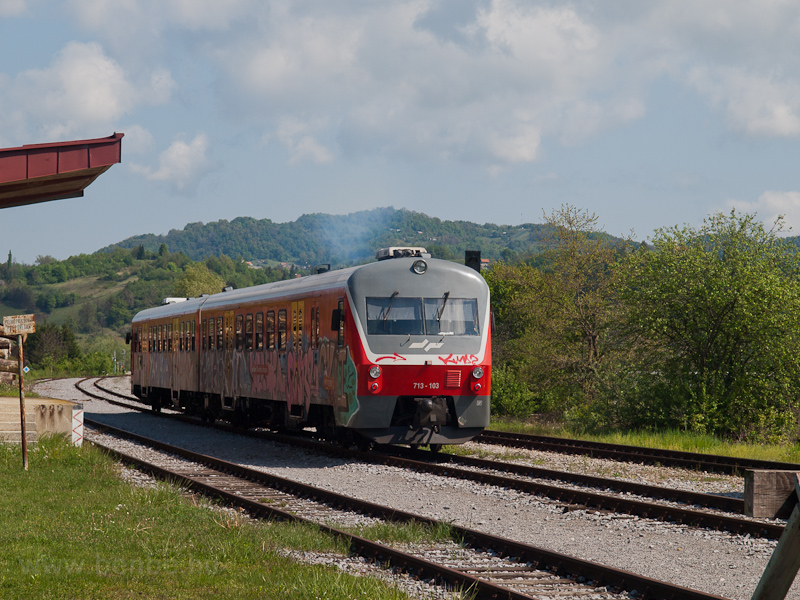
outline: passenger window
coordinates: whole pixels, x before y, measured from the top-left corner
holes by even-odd
[[[298,301],[291,304],[292,319],[291,332],[292,332],[291,339],[292,348],[299,350],[302,349],[302,345],[304,324],[304,301]]]
[[[275,349],[275,312],[272,310],[267,312],[266,331],[266,348],[270,350]]]
[[[256,313],[255,334],[255,349],[259,351],[263,349],[264,345],[264,339],[263,332],[264,325],[263,316],[263,312]]]
[[[196,348],[196,322],[197,321],[193,320],[190,322],[191,332],[191,346],[190,350],[194,352]]]
[[[172,352],[173,346],[173,328],[172,324],[170,324],[165,328],[167,332],[167,350],[168,352]]]
[[[217,335],[216,346],[218,350],[224,350],[224,338],[223,317],[221,316],[217,318]]]
[[[205,319],[201,321],[201,341],[202,351],[207,351],[207,322]]]
[[[237,315],[235,319],[235,347],[237,351],[241,351],[244,345],[243,342],[243,315]]]
[[[209,352],[215,350],[215,323],[214,318],[209,318],[207,323],[208,347]]]
[[[180,333],[178,334],[180,335],[179,340],[179,351],[183,352],[184,350],[185,334],[185,322],[180,322],[179,329]]]
[[[278,349],[282,351],[286,349],[287,335],[287,309],[280,309],[278,313],[278,334],[277,345]]]
[[[297,320],[297,334],[295,344],[296,349],[302,349],[304,326],[304,306],[303,302],[298,302],[298,307],[297,311],[298,315]]]
[[[245,349],[249,350],[253,349],[253,314],[247,314],[245,318]]]

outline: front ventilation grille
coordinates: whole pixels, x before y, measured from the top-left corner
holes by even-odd
[[[449,370],[446,372],[445,385],[448,388],[459,388],[461,384],[461,372],[456,370]]]

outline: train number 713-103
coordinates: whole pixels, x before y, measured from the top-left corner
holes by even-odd
[[[413,386],[415,390],[416,389],[439,389],[440,385],[439,383],[430,383],[414,382]]]

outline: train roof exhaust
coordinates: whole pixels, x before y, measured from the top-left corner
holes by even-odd
[[[389,247],[380,249],[376,253],[376,259],[379,261],[394,258],[416,257],[423,258],[430,258],[430,255],[424,247]]]

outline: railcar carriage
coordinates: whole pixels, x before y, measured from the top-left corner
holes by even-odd
[[[488,286],[476,271],[455,263],[429,258],[422,249],[390,249],[380,252],[375,263],[191,299],[165,299],[164,305],[137,313],[132,322],[132,393],[157,410],[166,405],[213,419],[220,418],[242,425],[292,428],[313,427],[326,437],[358,442],[364,440],[389,444],[451,444],[469,441],[489,424],[491,355]]]

